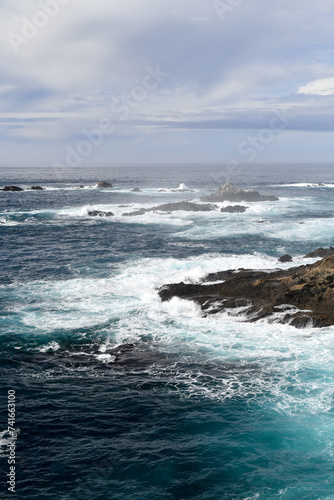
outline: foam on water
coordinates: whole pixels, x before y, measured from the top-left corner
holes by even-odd
[[[59,351],[58,335],[66,331],[80,331],[85,337],[87,329],[93,329],[100,334],[100,352],[94,356],[99,363],[110,365],[114,363],[114,355],[107,351],[113,346],[142,342],[146,337],[161,352],[170,353],[183,352],[183,361],[196,359],[197,367],[204,366],[198,372],[176,366],[174,372],[170,366],[149,368],[155,373],[167,372],[170,379],[184,385],[182,391],[190,397],[198,396],[222,400],[238,396],[251,398],[268,394],[268,398],[275,397],[277,411],[292,414],[301,411],[312,413],[327,412],[333,408],[333,383],[332,368],[334,361],[334,328],[320,330],[309,328],[298,330],[291,326],[276,323],[274,318],[253,323],[244,323],[242,315],[237,317],[227,312],[203,318],[199,308],[195,303],[175,298],[168,302],[161,302],[157,294],[157,288],[165,283],[183,281],[194,282],[208,273],[237,267],[271,269],[276,266],[276,259],[260,254],[242,257],[238,256],[208,254],[200,257],[188,259],[146,259],[120,265],[116,273],[105,279],[75,279],[64,282],[37,282],[10,288],[17,298],[17,305],[11,305],[11,312],[20,318],[21,334],[26,335],[32,328],[35,333],[46,337],[39,347],[40,352]],[[238,366],[250,366],[251,377],[240,378],[240,373],[226,378],[220,368],[225,362]],[[208,374],[205,367],[211,365],[217,368]],[[305,372],[314,376],[303,377]]]

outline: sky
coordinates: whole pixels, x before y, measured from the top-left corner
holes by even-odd
[[[0,166],[82,166],[155,163],[332,163],[334,156],[334,0],[160,0],[15,0],[1,0],[0,7],[0,129],[1,151]]]

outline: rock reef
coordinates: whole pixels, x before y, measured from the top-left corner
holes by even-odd
[[[94,217],[108,217],[113,216],[115,215],[111,212],[108,212],[96,210],[92,211],[89,211],[88,214],[89,216]]]
[[[164,212],[182,211],[199,212],[206,212],[218,209],[218,207],[214,205],[204,204],[199,204],[191,202],[185,201],[181,201],[183,202],[168,203],[153,207],[145,209],[143,208],[139,210],[132,212],[121,214],[124,216],[135,216],[142,215],[149,212],[155,212],[159,211]]]
[[[262,195],[257,191],[253,189],[242,189],[230,183],[226,183],[217,189],[212,195],[203,197],[201,199],[202,201],[215,202],[231,201],[236,202],[240,202],[245,201],[249,202],[268,201],[276,201],[279,199],[275,196],[271,195]]]
[[[284,270],[263,271],[247,270],[231,270],[209,275],[205,281],[224,280],[224,282],[209,284],[204,283],[192,284],[181,283],[165,285],[159,290],[159,296],[164,301],[177,297],[194,301],[200,305],[205,315],[225,312],[235,315],[241,312],[245,321],[253,322],[263,318],[273,321],[290,324],[300,328],[307,326],[324,327],[334,324],[334,254],[313,264],[299,266]],[[235,308],[241,308],[238,312]]]
[[[96,187],[99,188],[111,188],[114,186],[110,183],[105,181],[102,181],[98,182],[98,183]]]
[[[24,191],[24,189],[17,186],[11,185],[10,186],[6,186],[2,189],[0,190],[7,192],[15,192]]]
[[[221,207],[221,212],[226,213],[243,213],[249,208],[241,205],[235,205],[233,206],[229,206],[222,208]]]

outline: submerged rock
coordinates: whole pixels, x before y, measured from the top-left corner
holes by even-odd
[[[235,205],[233,206],[229,206],[222,208],[221,207],[221,212],[226,213],[243,213],[249,208],[241,205]]]
[[[331,246],[327,249],[321,247],[312,252],[311,252],[306,255],[305,254],[305,258],[313,258],[320,257],[322,258],[330,256],[334,254],[334,248]]]
[[[142,192],[141,189],[140,189],[137,187],[133,189],[132,188],[131,192]]]
[[[96,210],[92,211],[89,211],[88,214],[89,216],[94,217],[108,217],[113,216],[115,215],[111,212],[108,212]]]
[[[29,189],[32,190],[44,190],[43,187],[39,186],[33,186]]]
[[[215,201],[213,202],[232,201],[238,202],[245,201],[249,202],[266,201],[276,201],[279,199],[275,196],[271,195],[262,195],[257,191],[253,189],[242,189],[230,183],[226,183],[217,189],[214,194],[201,198],[202,201]]]
[[[165,285],[158,291],[163,302],[175,297],[196,301],[206,314],[212,314],[238,308],[243,307],[244,320],[253,322],[262,318],[274,316],[275,320],[298,327],[312,326],[317,327],[324,327],[334,324],[334,254],[313,264],[296,267],[285,270],[276,270],[271,272],[247,270],[234,271],[230,276],[226,271],[219,277],[225,279],[224,283],[204,284],[189,284],[181,283]]]
[[[17,186],[11,185],[10,186],[6,186],[1,190],[4,191],[24,191],[24,189]]]
[[[282,263],[291,262],[293,261],[293,259],[291,255],[287,254],[284,255],[278,258],[278,261]]]
[[[164,212],[183,211],[200,212],[206,212],[211,211],[217,209],[217,206],[213,205],[205,204],[199,204],[186,201],[181,202],[173,203],[168,203],[153,207],[145,209],[143,208],[139,210],[132,212],[121,214],[124,216],[133,216],[142,215],[149,212],[155,212],[159,211]]]
[[[99,183],[98,181],[97,188],[111,188],[114,186],[110,183],[105,181],[100,181]]]

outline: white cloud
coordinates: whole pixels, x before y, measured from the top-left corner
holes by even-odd
[[[325,96],[334,95],[334,77],[330,78],[320,79],[313,81],[303,86],[300,86],[298,90],[298,94],[313,95],[320,95]]]

